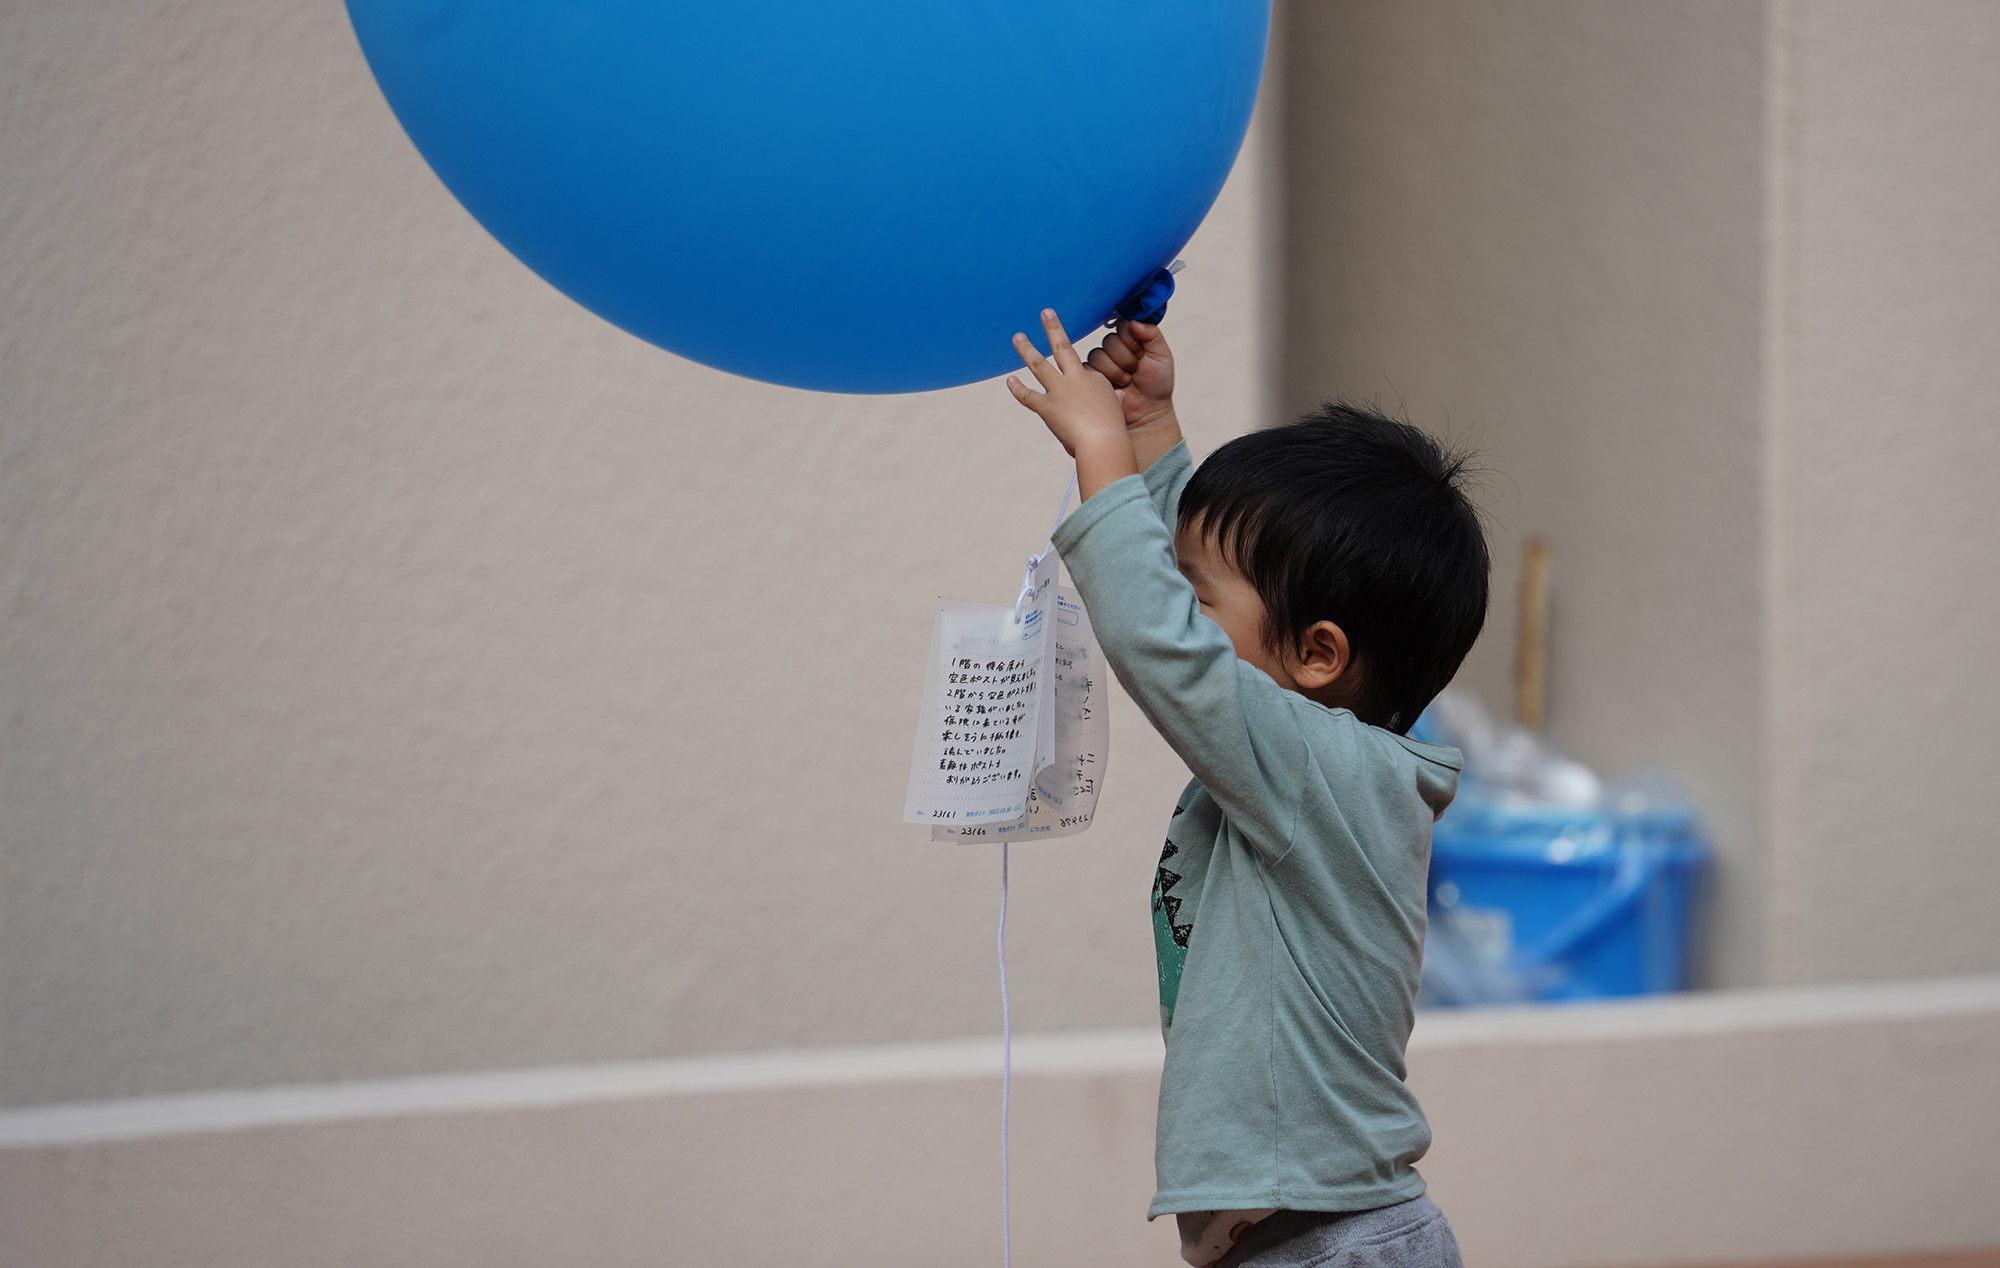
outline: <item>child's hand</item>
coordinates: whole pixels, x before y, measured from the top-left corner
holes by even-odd
[[[1090,353],[1086,363],[1105,377],[1118,391],[1127,426],[1134,430],[1157,424],[1173,416],[1174,363],[1171,352],[1158,325],[1131,321],[1121,323],[1106,335],[1099,348]]]
[[[1011,374],[1005,382],[1019,403],[1037,414],[1076,461],[1081,496],[1087,499],[1106,484],[1139,471],[1121,403],[1109,380],[1080,360],[1054,311],[1045,308],[1041,317],[1053,354],[1045,359],[1023,333],[1014,335],[1014,346],[1045,391],[1035,393]]]
[[[1181,429],[1171,398],[1174,381],[1174,360],[1158,325],[1130,321],[1119,324],[1089,356],[1088,364],[1119,390],[1120,402],[1137,465],[1144,471],[1181,441]]]
[[[1025,334],[1018,333],[1012,338],[1017,352],[1045,390],[1036,394],[1010,374],[1006,385],[1020,403],[1036,413],[1073,457],[1089,447],[1130,446],[1125,437],[1125,421],[1116,393],[1104,377],[1081,362],[1053,309],[1044,309],[1041,319],[1050,343],[1051,357],[1043,358]]]

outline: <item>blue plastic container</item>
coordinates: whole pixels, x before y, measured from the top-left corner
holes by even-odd
[[[1629,813],[1569,808],[1488,793],[1472,785],[1436,825],[1429,881],[1430,914],[1434,936],[1449,936],[1454,954],[1471,959],[1483,980],[1504,984],[1512,998],[1554,1000],[1634,995],[1682,989],[1687,983],[1699,905],[1709,869],[1709,849],[1690,810],[1679,804],[1648,804]]]

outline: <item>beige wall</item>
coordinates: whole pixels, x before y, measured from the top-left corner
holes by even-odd
[[[2000,749],[2000,677],[1978,640],[1994,623],[2000,548],[1985,492],[2000,475],[1994,348],[2000,322],[2000,134],[2000,4],[1878,4],[1375,1],[1294,5],[1288,56],[1286,398],[1295,407],[1331,391],[1376,396],[1467,436],[1487,453],[1498,581],[1493,618],[1463,677],[1496,707],[1508,703],[1517,559],[1525,535],[1546,534],[1555,556],[1552,731],[1566,749],[1612,775],[1654,765],[1680,777],[1710,817],[1721,856],[1707,978],[1720,985],[1961,971],[2000,965],[1986,916],[2000,900],[1996,830],[1977,791]]]
[[[1784,797],[1778,836],[1790,878],[1783,973],[1803,980],[1841,980],[2000,966],[2000,822],[1989,793],[2000,748],[2000,659],[1992,652],[2000,601],[2000,263],[2000,3],[1966,0],[1907,6],[1805,3],[1787,11],[1791,112],[1785,121],[1783,162],[1792,170],[1778,240],[1785,282],[1773,444],[1781,465],[1772,522],[1781,561],[1776,581],[1780,688],[1777,771]]]
[[[818,397],[729,379],[636,343],[546,289],[478,230],[422,167],[369,83],[337,5],[23,3],[0,13],[0,829],[0,1105],[991,1033],[995,860],[895,823],[931,597],[1005,593],[1061,495],[1062,456],[994,386],[895,400]],[[1984,918],[2000,897],[1982,776],[2000,745],[1991,657],[1996,320],[1996,5],[1297,3],[1287,56],[1281,399],[1376,393],[1487,448],[1502,600],[1466,678],[1502,700],[1519,537],[1544,531],[1557,549],[1555,730],[1571,751],[1612,771],[1654,763],[1680,774],[1713,817],[1724,859],[1711,974],[1724,985],[2000,967]],[[1891,988],[1888,1019],[1788,1031],[1698,1020],[1784,1006],[1763,995],[1659,1002],[1715,1044],[1648,1022],[1613,1042],[1532,1012],[1533,1037],[1418,1048],[1412,1067],[1441,1132],[1429,1172],[1487,1262],[1583,1265],[1989,1244],[1991,1019],[1907,1026]],[[172,1232],[196,1262],[263,1262],[329,1228],[363,1238],[341,1262],[460,1262],[509,1232],[658,1260],[647,1168],[733,1201],[726,1179],[837,1159],[819,1209],[838,1212],[858,1177],[903,1176],[919,1233],[990,1256],[990,1086],[887,1087],[792,1114],[786,1094],[443,1127],[418,1110],[317,1134],[209,1136],[126,1152],[103,1143],[9,1154],[0,1199],[25,1204],[51,1247],[102,1263]],[[1042,1032],[1148,1023],[1154,970],[1142,903],[1177,765],[1122,704],[1106,806],[1089,838],[1018,853],[1012,942],[1017,1023]],[[1265,414],[1266,157],[1254,147],[1195,246],[1172,323],[1198,449]],[[1148,1070],[1023,1084],[1023,1211],[1055,1256],[1146,1185]],[[1549,1165],[1599,1205],[1534,1209]],[[988,481],[995,507],[974,524],[942,472]],[[800,1218],[760,1245],[806,1245],[828,1221]],[[404,1223],[343,1216],[403,1195]],[[1161,1228],[1105,1251],[1159,1256]],[[1869,1168],[1909,1201],[1884,1208]]]
[[[987,1033],[998,1023],[991,939],[999,869],[991,851],[934,846],[898,819],[933,596],[1006,596],[1048,527],[1067,478],[1062,451],[997,383],[907,399],[838,398],[762,386],[691,365],[614,330],[543,285],[478,229],[423,166],[372,85],[338,4],[30,2],[0,8],[0,476],[0,846],[0,1104],[690,1052]],[[1040,1029],[1148,1021],[1155,1011],[1146,894],[1165,810],[1184,775],[1135,714],[1114,708],[1117,753],[1099,826],[1074,845],[1022,849],[1015,871],[1017,1017]],[[1252,153],[1193,246],[1172,320],[1195,441],[1210,445],[1257,417],[1261,358],[1258,159]]]

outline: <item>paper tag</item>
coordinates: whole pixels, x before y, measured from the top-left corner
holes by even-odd
[[[1056,556],[1051,549],[1035,560],[1016,606],[1008,607],[939,599],[904,813],[904,821],[956,825],[1012,821],[1025,815],[1033,775],[1054,758],[1055,728],[1052,710],[1044,707],[1052,667],[1050,626],[1054,625]]]
[[[1031,605],[1037,620],[1046,622],[1057,617],[1059,588],[1056,584],[1059,568],[1058,557],[1051,543],[1040,555],[1029,559],[1027,579],[1021,602]],[[1044,638],[1043,643],[1044,661],[1041,680],[1048,685],[1042,692],[1037,718],[1037,734],[1033,775],[1038,776],[1055,760],[1057,713],[1053,705],[1053,679],[1055,671],[1055,640]]]
[[[1034,776],[1025,812],[1012,820],[940,823],[933,826],[933,840],[1050,839],[1071,836],[1086,830],[1092,822],[1108,759],[1109,742],[1103,659],[1079,595],[1071,589],[1056,589],[1055,636],[1051,644],[1053,706],[1047,710],[1053,733],[1051,760]]]

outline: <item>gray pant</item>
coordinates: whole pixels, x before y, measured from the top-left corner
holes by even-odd
[[[1425,1195],[1401,1203],[1369,1211],[1336,1213],[1280,1211],[1253,1226],[1212,1268],[1463,1268],[1458,1248],[1446,1217]]]

